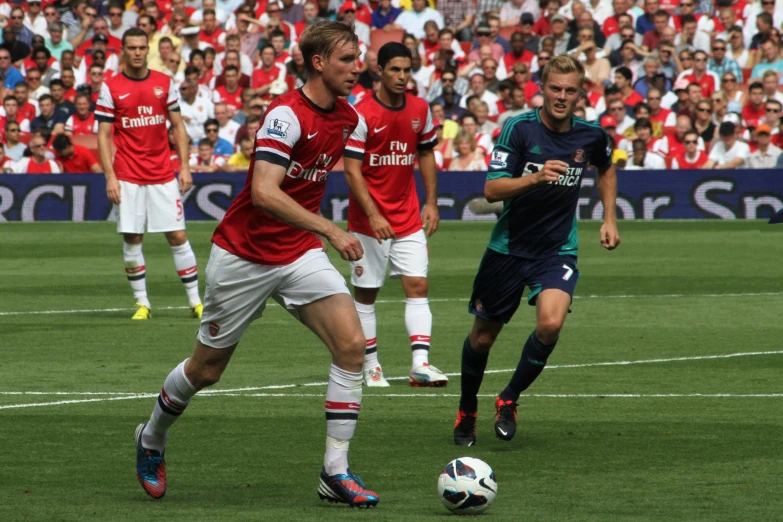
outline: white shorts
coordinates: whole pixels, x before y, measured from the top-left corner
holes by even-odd
[[[333,266],[324,252],[319,249],[311,249],[290,265],[274,266],[261,265],[240,258],[213,244],[206,272],[206,285],[203,314],[197,337],[202,344],[214,348],[225,348],[238,343],[244,332],[252,322],[262,316],[268,297],[272,298],[298,317],[294,307],[308,304],[323,298],[339,294],[350,294],[344,278]]]
[[[390,263],[390,277],[397,278],[401,276],[418,277],[427,277],[428,269],[428,253],[426,236],[423,230],[401,238],[388,239],[379,244],[376,238],[355,232],[350,232],[359,239],[364,249],[364,255],[362,259],[351,263],[352,268],[351,281],[354,286],[362,288],[379,288],[383,286],[385,280],[387,267]]]
[[[121,194],[121,201],[117,213],[117,229],[119,234],[141,234],[145,232],[151,233],[176,231],[185,229],[185,223],[184,212],[178,183],[175,179],[167,183],[147,185],[141,185],[120,180]]]

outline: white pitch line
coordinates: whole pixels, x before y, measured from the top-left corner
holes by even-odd
[[[656,299],[663,298],[667,299],[678,298],[714,298],[737,297],[755,297],[782,296],[783,292],[751,292],[746,293],[700,294],[666,294],[614,295],[576,295],[573,299]],[[0,316],[43,315],[69,314],[136,311],[136,308],[105,308],[101,309],[46,310],[42,311],[12,311],[0,312]],[[430,298],[429,302],[467,302],[468,298]],[[189,310],[188,306],[163,306],[154,308],[160,310]],[[400,304],[406,302],[403,300],[377,300],[375,304]],[[268,307],[278,307],[278,303],[268,303]]]
[[[606,393],[604,394],[522,394],[519,399],[530,398],[783,398],[783,393],[757,394],[735,394],[721,393],[713,394],[691,393],[669,394],[618,394]],[[415,398],[458,398],[461,394],[423,393],[419,394],[413,393],[404,394],[398,393],[377,393],[367,392],[363,396],[368,397]],[[252,393],[248,394],[234,393],[220,396],[239,397],[260,397],[279,398],[283,397],[304,398],[322,398],[324,394],[298,394],[276,393]],[[494,398],[497,394],[479,394],[478,397]]]
[[[140,392],[75,392],[59,391],[55,392],[33,391],[0,391],[0,395],[63,395],[67,396],[90,395],[96,395],[100,396],[105,395],[116,395],[121,396],[132,395],[136,395]]]
[[[622,366],[638,364],[648,364],[729,358],[748,356],[780,355],[783,351],[765,351],[763,352],[742,352],[729,354],[698,356],[630,361],[620,361],[548,366],[546,369],[564,369],[609,366]],[[300,384],[271,385],[258,387],[248,387],[228,389],[211,389],[200,392],[198,396],[256,396],[260,397],[291,396],[298,396],[294,394],[271,394],[267,393],[255,394],[239,393],[251,391],[287,389],[303,387],[326,386],[326,382],[313,382]],[[0,410],[5,409],[59,405],[154,397],[158,394],[144,393],[137,393],[132,395],[86,399],[67,400],[41,403],[35,403],[4,405],[0,406]],[[67,392],[0,392],[0,395],[32,394],[39,395],[67,395],[72,394]],[[674,395],[661,394],[657,395],[639,395],[639,397],[659,397],[702,396],[698,394],[682,395]],[[588,397],[593,395],[566,394],[568,395],[551,395],[555,397]],[[485,373],[509,373],[515,369],[505,369],[503,370],[489,370]],[[624,397],[626,394],[600,394],[595,397]],[[779,394],[759,394],[746,396],[771,397],[777,397]],[[397,394],[379,395],[371,393],[367,395],[384,396],[409,396],[408,394]],[[319,397],[323,394],[300,394],[301,397]],[[386,380],[404,380],[408,377],[391,377]],[[421,394],[421,396],[450,396],[444,395]],[[447,373],[448,376],[455,376],[459,373]],[[546,397],[550,395],[534,395],[527,395]],[[420,396],[419,394],[410,394],[410,396]],[[727,393],[727,397],[736,396]],[[702,395],[709,398],[714,395]],[[86,394],[94,392],[82,392]],[[119,392],[107,392],[107,394]],[[627,396],[635,396],[633,393]]]

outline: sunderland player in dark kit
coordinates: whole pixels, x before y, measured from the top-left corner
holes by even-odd
[[[356,507],[373,507],[380,500],[348,467],[348,449],[357,424],[362,395],[362,370],[366,339],[343,276],[332,266],[322,247],[320,237],[326,238],[344,260],[355,261],[363,256],[361,241],[318,214],[330,171],[342,156],[347,140],[359,122],[359,115],[344,98],[351,92],[358,78],[359,43],[351,25],[325,21],[307,27],[299,43],[309,78],[303,87],[278,97],[270,105],[256,137],[256,151],[250,165],[246,185],[233,202],[212,237],[213,245],[206,271],[207,279],[203,316],[193,353],[167,376],[149,421],[139,425],[136,432],[137,476],[146,493],[158,499],[166,493],[165,445],[169,428],[179,418],[196,392],[219,381],[246,328],[263,314],[268,298],[273,298],[319,337],[332,354],[325,404],[326,424],[326,447],[317,495],[323,499]],[[269,348],[274,350],[273,334]],[[267,422],[262,414],[258,422]]]
[[[476,443],[477,394],[483,378],[490,350],[505,324],[511,319],[520,304],[525,286],[529,287],[528,304],[536,307],[536,327],[524,344],[520,361],[510,381],[496,399],[495,434],[501,440],[511,440],[516,432],[517,399],[541,373],[556,344],[570,306],[579,273],[577,269],[577,232],[576,209],[582,175],[589,165],[597,169],[597,185],[604,208],[604,221],[600,229],[600,244],[610,251],[620,244],[616,221],[616,174],[611,162],[612,148],[605,130],[572,114],[581,95],[585,72],[580,63],[566,55],[554,58],[543,68],[541,89],[545,100],[543,107],[516,117],[506,123],[491,156],[484,193],[490,202],[503,201],[504,206],[475,279],[468,310],[475,316],[472,330],[463,343],[460,404],[454,429],[454,440],[457,445],[470,446]]]

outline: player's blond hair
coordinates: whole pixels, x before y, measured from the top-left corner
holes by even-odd
[[[545,66],[541,76],[542,84],[546,84],[548,76],[552,73],[557,74],[567,74],[575,72],[579,73],[579,88],[581,89],[585,79],[585,70],[580,62],[568,55],[560,55],[552,58]]]
[[[303,55],[304,61],[308,74],[312,74],[316,73],[312,61],[313,57],[317,55],[322,57],[324,60],[328,60],[333,52],[338,48],[343,45],[352,43],[358,47],[358,38],[354,31],[354,26],[340,22],[324,20],[309,26],[305,29],[299,42],[299,48]]]

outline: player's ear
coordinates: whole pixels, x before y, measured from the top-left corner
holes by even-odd
[[[327,64],[323,56],[317,54],[312,57],[312,64],[314,69],[320,73],[324,71]]]

